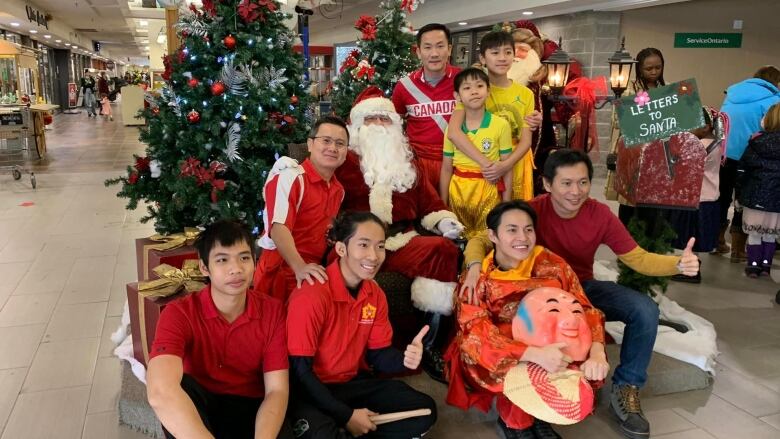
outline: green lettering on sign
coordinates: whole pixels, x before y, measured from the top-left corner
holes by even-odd
[[[742,33],[675,33],[674,48],[740,48],[742,43]]]
[[[695,79],[691,78],[687,80],[661,87],[651,89],[647,92],[640,92],[635,95],[624,97],[615,102],[616,111],[621,134],[627,147],[636,146],[656,140],[667,138],[676,133],[694,130],[705,125],[701,103]]]

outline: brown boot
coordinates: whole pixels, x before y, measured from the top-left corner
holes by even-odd
[[[733,263],[742,263],[746,262],[747,258],[746,257],[745,246],[747,238],[747,234],[746,234],[740,230],[735,230],[731,229],[731,244],[732,250],[730,260]]]
[[[725,225],[721,225],[719,232],[718,241],[717,247],[711,252],[714,254],[726,254],[730,252],[730,246],[726,243],[725,236],[728,229],[729,224],[727,222]]]

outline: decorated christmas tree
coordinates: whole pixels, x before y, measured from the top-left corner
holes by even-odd
[[[305,92],[302,57],[293,52],[294,33],[285,26],[279,3],[272,0],[203,0],[201,10],[193,6],[181,10],[176,28],[182,45],[165,59],[164,85],[160,91],[146,93],[146,108],[139,114],[147,119],[147,125],[141,128],[140,140],[148,145],[145,156],[136,158],[127,175],[106,181],[106,185],[122,184],[118,196],[128,198],[128,209],[135,209],[139,202],[147,202],[147,213],[140,221],[153,220],[159,233],[179,233],[184,227],[206,224],[222,218],[240,219],[257,231],[262,224],[262,188],[268,171],[278,154],[285,154],[288,143],[304,141],[310,122],[309,99]]]
[[[332,95],[332,105],[336,114],[343,118],[347,118],[355,98],[369,85],[376,85],[389,97],[397,81],[418,67],[419,63],[414,52],[415,40],[414,31],[405,18],[417,9],[422,0],[385,0],[379,4],[383,12],[376,16],[362,16],[355,22],[355,28],[360,31],[361,35],[357,43],[358,49],[351,52],[339,68],[339,74],[334,83]]]

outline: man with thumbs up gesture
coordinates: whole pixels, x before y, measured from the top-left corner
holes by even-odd
[[[638,390],[646,383],[648,367],[657,333],[659,313],[658,306],[649,296],[613,282],[594,279],[593,268],[596,251],[601,244],[606,245],[616,254],[619,260],[637,272],[649,276],[670,276],[678,274],[695,277],[699,271],[699,262],[692,249],[696,239],[691,238],[681,256],[650,253],[640,247],[607,205],[589,197],[594,166],[587,154],[579,150],[561,149],[551,154],[544,164],[543,182],[548,194],[538,196],[529,202],[538,216],[536,228],[537,244],[542,245],[563,258],[574,270],[590,303],[604,313],[607,321],[620,321],[626,324],[620,355],[620,362],[614,372],[612,380],[611,406],[618,418],[622,432],[628,438],[647,438],[650,434],[650,427],[641,409]],[[493,247],[486,233],[471,239],[465,250],[465,262],[469,270],[464,281],[464,289],[473,288],[479,273],[479,263]]]
[[[374,432],[382,438],[403,438],[420,437],[431,428],[436,419],[436,405],[432,398],[413,389],[402,381],[374,378],[367,366],[377,372],[395,374],[417,369],[423,356],[423,338],[431,328],[424,326],[403,352],[391,346],[393,331],[388,318],[388,307],[384,292],[373,279],[385,259],[386,225],[372,213],[358,212],[343,215],[336,219],[328,235],[339,258],[326,268],[327,278],[325,283],[303,284],[289,296],[287,321],[287,344],[290,357],[291,394],[287,416],[297,438],[338,439],[365,435]],[[371,420],[374,415],[414,410],[431,409],[430,414],[377,425]]]

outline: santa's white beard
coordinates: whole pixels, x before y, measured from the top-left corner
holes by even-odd
[[[360,156],[360,167],[367,185],[371,188],[378,186],[385,186],[395,192],[404,192],[415,185],[416,177],[416,170],[412,162],[413,156],[411,149],[400,128],[394,125],[389,127],[378,125],[364,125],[359,128],[358,135],[358,145],[354,148],[356,153]]]
[[[530,79],[542,66],[539,56],[534,50],[529,50],[525,59],[515,58],[507,74],[508,78],[514,82],[523,85],[528,85]]]

